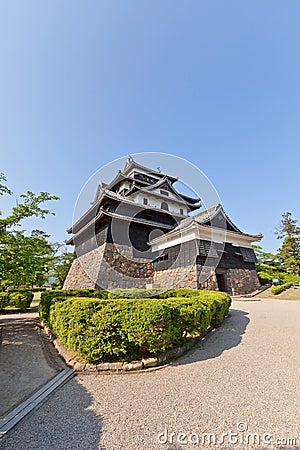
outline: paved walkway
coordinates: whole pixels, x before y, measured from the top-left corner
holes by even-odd
[[[193,449],[197,448],[220,449],[300,449],[300,396],[299,392],[300,368],[300,302],[264,300],[264,301],[233,302],[230,318],[195,349],[168,367],[154,372],[122,375],[79,375],[56,392],[54,396],[37,411],[22,421],[0,444],[1,448],[8,450],[52,450],[79,449],[86,450]],[[256,443],[248,445],[245,439],[256,439]],[[220,442],[210,446],[207,440]],[[247,438],[247,433],[258,435]],[[297,439],[296,444],[288,439]],[[206,444],[201,445],[202,438]]]
[[[58,359],[44,347],[46,343],[39,334],[35,326],[35,321],[38,316],[38,312],[29,312],[16,314],[8,313],[0,315],[0,321],[2,338],[0,348],[0,419],[4,416],[12,409],[28,397],[52,378],[61,370],[63,365],[58,363]]]

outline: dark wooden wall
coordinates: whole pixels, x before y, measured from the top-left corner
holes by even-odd
[[[216,262],[216,259],[208,256],[200,255],[200,241],[191,241],[171,247],[164,250],[154,263],[154,270],[165,270],[171,267],[181,267],[194,264],[214,266]],[[227,269],[231,268],[250,269],[255,269],[255,262],[245,262],[241,254],[239,247],[235,247],[229,243],[225,243],[224,252],[222,253],[223,248],[222,244],[214,244],[214,248],[218,251],[219,249],[218,255],[222,254],[220,261],[217,267]]]

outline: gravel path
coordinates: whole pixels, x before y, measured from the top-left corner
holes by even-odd
[[[52,450],[77,449],[87,450],[192,449],[198,448],[223,449],[300,449],[299,425],[300,421],[299,396],[300,364],[300,302],[263,300],[263,301],[233,302],[230,318],[195,349],[167,368],[147,373],[120,375],[80,375],[62,388],[43,406],[17,426],[0,444],[1,448],[9,450],[20,449]],[[211,440],[221,440],[222,433],[237,432],[237,425],[240,430],[247,428],[246,432],[224,437],[224,443],[209,446],[207,437],[203,433],[212,433]],[[247,433],[257,433],[261,443],[246,445]],[[162,434],[158,443],[158,434],[167,430],[168,443],[164,444],[166,436]],[[297,443],[287,442],[287,439],[297,439]],[[241,443],[234,443],[238,437]],[[204,436],[206,443],[201,445]],[[198,438],[201,444],[195,445]],[[178,434],[185,433],[186,437]]]
[[[38,316],[38,312],[15,313],[9,313],[0,315],[2,338],[0,348],[0,418],[4,416],[12,409],[28,397],[39,388],[56,375],[61,368],[55,366],[46,356],[48,353],[43,352],[42,340],[39,336],[35,327],[35,320]]]

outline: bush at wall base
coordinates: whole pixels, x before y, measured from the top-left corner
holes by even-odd
[[[123,360],[131,360],[160,353],[168,349],[186,343],[190,337],[198,335],[212,325],[220,323],[229,310],[231,299],[227,294],[211,291],[194,291],[194,295],[190,297],[172,297],[163,299],[151,298],[130,298],[106,299],[71,297],[57,299],[50,307],[48,321],[51,330],[63,343],[76,352],[87,362],[93,362]]]

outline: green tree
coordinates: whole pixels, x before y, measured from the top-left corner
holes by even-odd
[[[51,271],[51,275],[56,278],[56,282],[55,283],[58,287],[62,288],[74,258],[74,253],[72,252],[64,251],[64,252],[58,255],[54,256],[53,261],[53,266]]]
[[[276,254],[269,252],[264,251],[261,246],[257,245],[253,245],[254,250],[257,258],[256,270],[261,283],[262,284],[272,284],[272,279],[277,278],[283,281],[285,278],[285,272],[283,267]]]
[[[257,270],[266,270],[271,272],[275,272],[282,269],[280,261],[278,259],[277,255],[270,252],[265,252],[261,246],[257,245],[253,245],[253,248],[255,252],[257,259],[257,267],[256,265]]]
[[[281,223],[275,234],[276,234],[278,239],[283,240],[281,247],[278,250],[277,256],[282,265],[288,273],[293,275],[300,276],[300,228],[297,224],[298,221],[292,217],[292,212],[286,212],[282,214],[282,218]]]
[[[24,230],[20,230],[22,220],[33,216],[37,217],[44,218],[49,214],[55,214],[48,209],[43,207],[44,202],[52,200],[58,200],[59,197],[52,195],[47,192],[42,192],[36,195],[31,191],[27,191],[26,195],[21,193],[20,200],[15,207],[13,207],[9,215],[0,218],[0,288],[5,289],[11,286],[16,287],[20,286],[35,285],[39,286],[44,283],[51,266],[51,259],[53,256],[53,250],[51,245],[48,241],[49,236],[41,230],[34,230],[28,235]],[[6,185],[6,179],[4,175],[0,173],[0,195],[7,194],[11,196],[12,192]]]
[[[11,233],[7,240],[7,243],[1,247],[0,256],[1,288],[4,290],[11,286],[15,287],[24,286],[41,286],[47,281],[49,272],[52,266],[53,252],[52,246],[48,241],[49,236],[40,230],[33,230],[29,236],[25,235],[24,230]]]

